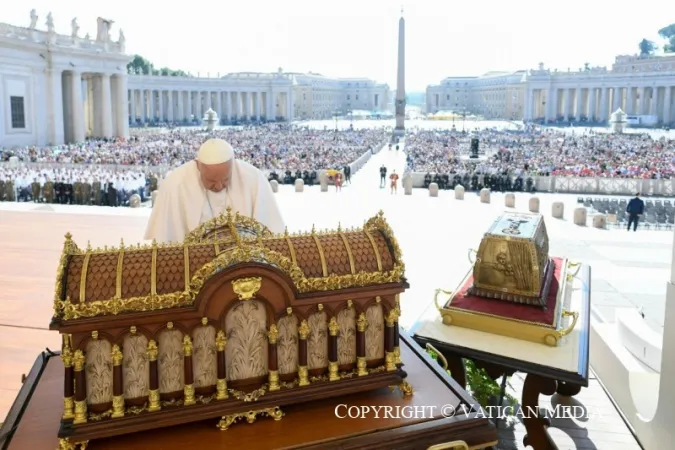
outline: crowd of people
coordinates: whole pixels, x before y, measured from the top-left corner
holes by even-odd
[[[675,139],[654,139],[647,134],[614,134],[587,132],[580,134],[563,133],[556,130],[529,127],[524,130],[516,131],[487,129],[471,133],[432,131],[422,131],[408,137],[406,141],[406,152],[408,156],[408,170],[425,173],[431,177],[447,175],[450,180],[457,176],[488,175],[492,177],[507,177],[514,183],[519,178],[525,179],[535,176],[566,176],[583,177],[668,179],[675,176]],[[470,140],[473,136],[479,139],[480,158],[470,158]]]
[[[201,143],[208,137],[217,137],[227,140],[236,150],[238,159],[246,161],[267,172],[270,178],[293,184],[296,178],[303,178],[308,185],[316,182],[318,169],[334,169],[350,172],[349,165],[368,151],[374,151],[386,143],[387,135],[383,129],[335,131],[292,126],[266,125],[264,126],[219,129],[208,134],[198,129],[155,129],[136,132],[129,140],[92,140],[76,145],[0,149],[0,201],[28,201],[54,203],[105,205],[114,206],[128,204],[132,194],[138,194],[143,202],[156,187],[160,179],[171,169],[193,159]],[[12,156],[19,160],[13,164],[9,161]]]

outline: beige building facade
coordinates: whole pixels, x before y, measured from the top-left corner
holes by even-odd
[[[644,120],[651,125],[666,125],[675,122],[674,106],[675,94],[675,55],[648,57],[623,55],[617,57],[611,69],[603,67],[585,67],[575,71],[561,71],[548,69],[542,64],[535,70],[501,73],[493,72],[477,77],[451,77],[427,88],[426,105],[427,114],[442,111],[466,112],[470,114],[479,114],[490,119],[502,119],[534,121],[578,121],[605,122],[609,120],[611,113],[619,108],[638,121]]]

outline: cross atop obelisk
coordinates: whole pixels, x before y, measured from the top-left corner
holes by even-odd
[[[405,132],[405,108],[406,104],[405,95],[405,21],[403,17],[403,7],[401,7],[401,17],[399,21],[398,40],[398,55],[397,78],[397,83],[395,103],[395,113],[396,123],[394,131],[394,136],[404,136]]]

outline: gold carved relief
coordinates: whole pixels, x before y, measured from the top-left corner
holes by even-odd
[[[192,359],[194,380],[194,387],[198,388],[217,385],[217,366],[216,331],[213,326],[208,325],[195,328],[193,335],[193,355]]]
[[[372,305],[366,310],[366,318],[368,326],[365,333],[366,355],[367,360],[379,359],[384,358],[384,316],[381,304],[377,303],[378,304]]]
[[[132,334],[125,337],[123,343],[124,350],[122,367],[123,371],[124,397],[128,399],[144,397],[148,395],[149,387],[149,371],[148,360],[146,352],[148,341],[144,335],[140,334]]]
[[[173,329],[165,329],[159,334],[158,343],[158,356],[159,388],[159,393],[168,393],[182,391],[184,386],[184,367],[183,344],[182,334],[179,330]]]
[[[253,277],[249,278],[245,278],[234,280],[232,282],[234,292],[238,295],[239,299],[240,300],[244,301],[252,299],[261,287],[262,282],[262,278],[258,277]]]
[[[328,334],[327,314],[323,311],[319,311],[311,315],[308,320],[309,334],[307,339],[308,365],[308,369],[313,369],[324,368],[328,366],[327,344],[328,344],[327,338]]]
[[[291,315],[280,318],[277,324],[279,335],[277,342],[277,349],[279,373],[283,375],[296,372],[299,358],[298,333],[298,319],[294,316]]]
[[[111,343],[104,339],[90,340],[87,345],[85,355],[86,362],[85,367],[87,395],[87,401],[89,405],[111,402],[113,395],[113,372],[112,349]]]
[[[338,362],[340,365],[356,363],[356,311],[352,308],[340,310],[337,316],[337,322],[339,326],[338,341]]]
[[[226,321],[227,343],[226,347],[227,379],[232,381],[268,375],[268,341],[266,325],[267,318],[266,311],[262,303],[256,300],[251,300],[239,303],[227,313]]]

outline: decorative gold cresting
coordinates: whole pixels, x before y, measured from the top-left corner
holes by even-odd
[[[122,298],[122,277],[124,254],[124,244],[123,239],[120,244],[118,256],[118,260],[116,270],[115,298]]]
[[[262,281],[262,277],[252,277],[248,278],[243,278],[232,281],[233,289],[234,293],[238,295],[239,299],[240,300],[244,301],[252,299],[254,297],[261,287]]]
[[[156,241],[153,240],[152,258],[151,267],[151,296],[157,296],[157,250]]]
[[[381,256],[379,250],[375,241],[372,235],[368,229],[365,225],[363,231],[367,237],[371,244],[376,258],[377,268],[380,273],[383,269],[382,270],[382,265]]]
[[[318,236],[313,232],[312,236],[317,247],[320,259],[323,277],[327,277],[328,275],[327,263],[326,260],[324,250],[321,244]]]
[[[339,229],[338,233],[343,243],[348,256],[350,267],[350,272],[352,275],[356,274],[355,263],[353,253],[348,241],[347,238],[343,232]]]

